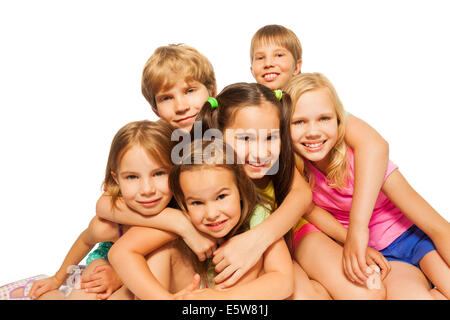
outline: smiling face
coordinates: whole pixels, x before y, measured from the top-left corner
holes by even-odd
[[[336,144],[338,137],[338,122],[335,107],[328,88],[320,88],[303,93],[296,103],[294,112],[291,118],[291,136],[295,152],[301,156],[313,162],[316,167],[324,173],[330,161],[330,152]]]
[[[124,201],[129,207],[143,215],[154,215],[160,213],[168,204],[172,197],[168,182],[168,170],[147,154],[146,150],[139,145],[134,145],[125,152],[119,164],[117,172],[112,172],[114,179],[118,184]]]
[[[157,110],[154,110],[160,117],[166,120],[175,128],[180,128],[187,131],[190,131],[197,115],[209,96],[209,93],[207,89],[202,83],[193,80],[188,82],[184,79],[178,79],[172,87],[168,89],[162,89],[155,97],[157,108]]]
[[[225,141],[233,147],[237,155],[239,163],[244,164],[244,168],[247,176],[254,180],[265,178],[267,173],[275,164],[279,157],[281,148],[280,129],[280,117],[277,108],[267,101],[260,106],[251,106],[243,107],[235,113],[234,120],[225,130]]]
[[[239,191],[235,181],[235,177],[231,171],[220,167],[210,168],[200,168],[202,169],[181,172],[179,180],[180,186],[183,193],[189,217],[192,223],[198,230],[215,238],[221,238],[225,236],[238,224],[241,215],[241,211]]]
[[[294,75],[299,73],[301,69],[301,60],[296,61],[290,51],[283,47],[272,42],[266,43],[261,42],[260,45],[255,48],[252,61],[251,71],[253,76],[257,82],[264,85],[272,90],[279,89],[286,85],[290,78]]]

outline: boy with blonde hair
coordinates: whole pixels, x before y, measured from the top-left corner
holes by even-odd
[[[196,116],[208,97],[215,96],[217,92],[215,74],[213,68],[209,60],[194,48],[181,44],[172,44],[157,48],[144,66],[141,85],[142,93],[151,106],[156,115],[166,120],[175,128],[181,128],[189,131],[192,127]]]
[[[301,72],[302,60],[302,48],[299,39],[292,30],[280,25],[266,25],[258,30],[253,37],[251,41],[250,53],[251,67],[250,67],[252,74],[257,82],[266,86],[273,90],[282,88],[289,80],[292,76]]]

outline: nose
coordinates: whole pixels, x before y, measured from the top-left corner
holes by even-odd
[[[154,194],[156,191],[156,189],[152,179],[142,179],[141,182],[140,187],[140,191],[141,195],[145,195],[146,196]]]
[[[310,122],[307,127],[306,136],[309,138],[315,138],[320,137],[320,132],[317,124],[313,122]]]
[[[213,203],[209,203],[206,207],[206,211],[204,215],[205,219],[212,222],[216,221],[220,214],[220,211],[218,207]]]
[[[260,162],[261,159],[265,159],[270,156],[269,155],[269,149],[266,141],[259,141],[264,139],[254,139],[256,140],[250,142],[249,145],[249,150],[248,159],[250,163],[256,163]]]
[[[264,68],[269,68],[273,66],[273,58],[271,56],[267,56],[266,58],[265,56],[264,63]]]
[[[175,101],[175,112],[178,114],[183,114],[187,112],[190,108],[186,99],[182,97],[177,97]]]

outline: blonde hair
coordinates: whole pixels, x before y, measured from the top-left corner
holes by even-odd
[[[121,161],[126,151],[135,145],[139,145],[144,148],[149,156],[165,168],[169,170],[172,168],[172,162],[170,157],[172,148],[175,144],[171,140],[172,129],[167,121],[163,120],[159,120],[155,122],[146,120],[128,123],[119,130],[114,137],[112,142],[105,172],[105,177],[103,185],[105,191],[112,196],[112,202],[114,206],[117,200],[121,195],[119,186],[115,180],[112,173],[117,173]]]
[[[186,82],[193,81],[198,81],[206,87],[210,95],[214,96],[216,92],[216,80],[214,70],[209,60],[194,48],[181,44],[169,44],[171,45],[158,47],[147,61],[144,67],[142,76],[141,85],[142,94],[156,112],[157,111],[156,96],[161,90],[171,88],[180,77],[184,77]]]
[[[346,188],[348,183],[349,173],[349,166],[347,152],[347,147],[344,139],[346,122],[346,112],[333,85],[323,74],[317,73],[303,73],[292,77],[284,89],[291,97],[292,101],[291,118],[295,110],[295,106],[302,95],[307,92],[323,88],[326,88],[333,102],[337,116],[338,132],[337,142],[330,152],[331,156],[331,160],[326,170],[326,176],[329,186],[335,188]],[[313,177],[307,170],[301,157],[297,155],[295,160],[297,169],[309,179],[311,186],[315,183]]]
[[[294,32],[287,28],[283,26],[279,25],[266,25],[258,30],[254,35],[251,41],[250,52],[250,59],[252,64],[253,62],[255,48],[261,44],[273,43],[277,44],[286,49],[292,54],[296,62],[302,59],[302,49],[301,44],[298,38]]]

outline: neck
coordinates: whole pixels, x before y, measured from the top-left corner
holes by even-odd
[[[263,178],[259,179],[254,179],[252,180],[254,184],[255,184],[257,188],[262,189],[266,188],[270,181],[270,177],[268,176],[264,176]]]
[[[330,153],[328,153],[323,159],[312,163],[315,167],[325,175],[326,175],[327,172],[326,171],[330,163]]]

